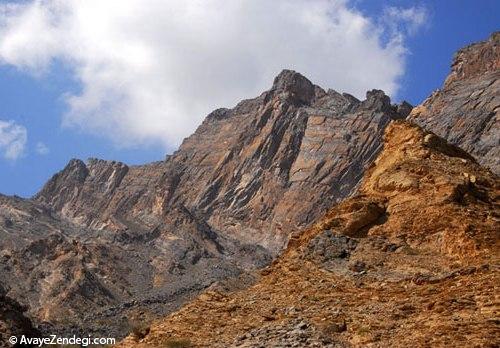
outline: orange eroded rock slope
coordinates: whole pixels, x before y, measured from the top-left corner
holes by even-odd
[[[291,238],[286,251],[269,267],[261,271],[260,279],[249,289],[231,293],[224,292],[221,286],[212,288],[174,313],[125,339],[121,346],[196,347],[426,347],[446,346],[497,347],[500,343],[498,287],[500,283],[498,270],[500,233],[499,224],[499,205],[500,179],[476,163],[471,156],[435,135],[405,121],[393,121],[386,130],[384,149],[365,176],[357,195],[335,206],[312,227]]]

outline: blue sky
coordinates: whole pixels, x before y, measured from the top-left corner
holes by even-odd
[[[21,20],[26,8],[0,17],[0,36],[0,55],[0,121],[24,127],[27,137],[23,152],[14,158],[0,157],[0,193],[30,197],[72,158],[86,159],[90,157],[118,160],[130,164],[138,164],[161,159],[175,148],[181,138],[190,134],[210,109],[221,106],[232,106],[237,100],[250,97],[270,86],[272,77],[279,68],[296,68],[321,86],[359,94],[376,83],[392,91],[397,101],[404,99],[416,105],[442,84],[448,72],[453,53],[460,47],[486,38],[499,27],[500,1],[491,0],[471,1],[380,1],[358,0],[338,5],[334,10],[343,14],[334,18],[339,27],[330,27],[321,21],[331,15],[324,2],[307,19],[306,26],[318,26],[318,30],[309,36],[301,37],[300,25],[293,20],[307,8],[261,9],[257,0],[251,8],[217,9],[229,18],[238,18],[242,10],[263,27],[263,40],[258,30],[245,23],[247,15],[226,24],[249,41],[242,46],[223,27],[214,29],[214,34],[193,36],[173,27],[164,28],[164,20],[142,36],[124,38],[134,45],[119,45],[116,49],[126,48],[129,53],[126,61],[112,52],[105,56],[99,55],[102,50],[100,43],[89,39],[84,24],[69,41],[81,38],[100,48],[91,54],[74,55],[57,45],[66,38],[34,35],[47,24],[37,22],[39,17],[28,18],[34,29],[26,29]],[[395,50],[407,50],[394,55],[386,48],[374,45],[371,34],[349,33],[367,25],[363,18],[386,31],[378,36],[381,41],[391,41]],[[322,42],[340,40],[335,30],[345,31],[349,40],[357,45],[343,55],[334,44],[323,50]],[[199,49],[204,59],[201,63],[190,55],[173,58],[166,53],[182,39],[188,44],[177,46],[179,50]],[[184,18],[203,32],[204,25],[206,9],[189,10]],[[15,37],[12,33],[21,28],[34,37],[15,47],[7,39]],[[296,43],[283,41],[284,33],[279,32],[287,25],[298,30]],[[412,14],[425,14],[423,23],[404,18],[404,9],[416,9]],[[152,51],[147,46],[154,39],[169,48],[164,51]],[[387,18],[388,8],[397,8],[401,18]],[[344,67],[337,73],[333,67],[353,61],[352,71]],[[201,51],[211,45],[218,45],[218,37],[224,44],[221,49]],[[216,61],[233,52],[242,52],[221,63]],[[107,22],[118,23],[129,20],[124,11],[119,19]],[[300,53],[314,51],[325,63],[323,67],[317,57]],[[274,11],[280,20],[271,20],[264,14]],[[280,25],[270,35],[268,26],[277,21]],[[154,67],[153,73],[143,74],[145,67]],[[113,11],[96,5],[94,11]],[[115,71],[113,78],[106,80],[109,70]],[[0,146],[7,135],[0,131]],[[148,52],[154,52],[154,62],[150,62]],[[361,71],[368,80],[358,77],[356,71]],[[253,53],[261,48],[270,54]],[[360,51],[365,62],[354,56]],[[99,92],[112,96],[103,100]],[[164,29],[170,34],[155,35]],[[139,74],[128,74],[136,68]],[[186,103],[174,104],[184,98]],[[264,8],[270,3],[260,2]],[[326,33],[333,33],[330,41]],[[99,107],[94,107],[95,97]]]

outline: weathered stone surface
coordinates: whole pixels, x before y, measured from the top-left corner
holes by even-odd
[[[91,229],[60,218],[39,203],[12,197],[0,196],[0,221],[4,222],[0,227],[0,283],[7,287],[9,297],[14,298],[27,309],[26,313],[45,333],[110,335],[118,338],[131,330],[131,324],[136,320],[146,321],[177,308],[183,302],[215,282],[240,275],[245,270],[263,266],[270,261],[269,253],[259,246],[243,244],[235,240],[220,237],[202,220],[198,219],[183,206],[173,207],[165,216],[165,223],[150,230],[139,225],[123,230],[115,231]]]
[[[60,173],[56,174],[32,200],[0,196],[0,282],[5,285],[9,296],[28,308],[26,314],[46,332],[98,334],[121,337],[137,322],[147,322],[174,310],[206,288],[227,290],[244,287],[234,279],[254,280],[246,271],[265,266],[288,242],[288,250],[301,250],[297,258],[269,279],[281,288],[267,287],[262,295],[253,293],[246,306],[226,306],[222,296],[213,295],[207,303],[188,305],[193,315],[187,334],[198,334],[201,314],[222,306],[228,314],[211,324],[209,336],[230,327],[252,330],[259,337],[266,337],[267,331],[248,326],[248,317],[257,300],[264,301],[255,323],[271,323],[282,315],[305,310],[300,301],[310,304],[310,312],[300,320],[315,323],[323,292],[327,294],[340,282],[365,300],[349,321],[332,305],[326,313],[332,317],[317,327],[299,328],[289,341],[281,332],[274,336],[300,346],[304,335],[316,344],[324,338],[323,331],[344,336],[331,341],[338,346],[347,341],[364,346],[363,327],[351,324],[364,320],[361,313],[377,313],[370,291],[386,288],[379,282],[399,282],[388,296],[406,291],[405,278],[414,277],[417,283],[448,281],[453,263],[447,258],[483,257],[498,240],[492,231],[497,225],[497,181],[477,166],[472,156],[431,133],[424,133],[411,127],[393,126],[383,161],[370,170],[368,178],[361,188],[364,195],[340,205],[338,214],[321,222],[321,231],[331,230],[333,235],[324,235],[309,245],[310,234],[297,235],[326,212],[333,204],[355,192],[362,176],[382,148],[382,134],[391,121],[408,117],[410,104],[392,105],[382,91],[368,91],[365,101],[316,86],[300,74],[286,70],[277,76],[270,90],[253,99],[243,101],[231,109],[214,110],[178,150],[163,161],[137,166],[102,160],[72,160]],[[498,34],[485,43],[469,47],[459,54],[452,74],[443,89],[409,116],[471,152],[478,160],[494,169],[498,162]],[[465,282],[483,282],[482,302],[492,282],[491,271],[482,269],[479,278],[467,272]],[[318,278],[318,288],[308,292],[309,276],[335,272],[335,282]],[[285,310],[265,307],[272,296],[284,296]],[[372,274],[377,281],[368,292],[356,293],[364,284],[364,274]],[[404,317],[416,311],[403,306],[390,308],[394,317]],[[228,321],[243,308],[242,320]],[[330,293],[341,298],[345,292],[341,288]],[[225,345],[233,344],[235,337],[227,335]],[[478,319],[481,334],[488,324]],[[298,269],[300,277],[285,278]],[[443,260],[443,268],[436,268],[436,260]],[[348,309],[353,302],[342,302]],[[437,259],[429,259],[429,250]],[[403,329],[401,339],[409,335]],[[299,249],[307,245],[309,252]]]
[[[419,106],[414,109],[408,118],[425,128],[430,130],[473,155],[479,162],[489,168],[498,175],[500,174],[500,33],[493,33],[487,41],[473,44],[458,51],[453,61],[452,70],[441,90],[435,92]]]

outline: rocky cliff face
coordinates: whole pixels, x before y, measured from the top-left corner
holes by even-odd
[[[183,206],[219,232],[245,242],[262,245],[274,253],[284,245],[290,231],[296,231],[310,223],[335,201],[348,195],[358,183],[364,169],[379,151],[383,129],[392,120],[406,117],[411,108],[407,103],[394,107],[382,91],[368,91],[366,100],[360,101],[349,95],[321,89],[296,72],[284,70],[275,80],[271,89],[255,99],[245,100],[232,109],[219,109],[210,114],[194,134],[184,141],[178,151],[164,161],[142,166],[129,167],[121,163],[91,159],[86,164],[77,160],[71,161],[66,168],[51,179],[34,199],[52,207],[54,211],[80,225],[102,230],[136,232],[138,224],[144,234],[162,224],[175,206]]]
[[[287,249],[272,265],[262,271],[260,281],[246,290],[230,293],[214,288],[168,317],[153,324],[145,337],[129,336],[122,346],[146,347],[179,344],[192,347],[268,347],[300,346],[305,347],[361,347],[454,346],[466,341],[471,346],[495,346],[499,344],[496,319],[498,308],[495,289],[500,280],[496,267],[500,258],[499,210],[500,182],[497,176],[479,166],[471,156],[432,133],[403,121],[391,123],[386,132],[384,150],[367,173],[358,194],[334,207],[311,228],[291,239]]]
[[[155,323],[145,338],[132,335],[124,342],[124,346],[189,344],[193,346],[237,346],[246,347],[269,346],[448,346],[467,340],[471,345],[494,346],[499,344],[495,332],[495,285],[499,280],[495,268],[499,258],[499,186],[498,177],[478,165],[475,160],[499,174],[499,125],[498,121],[500,61],[497,32],[487,40],[460,50],[455,57],[451,73],[443,87],[410,113],[409,119],[445,138],[405,123],[392,124],[386,132],[385,150],[368,172],[357,196],[338,205],[314,226],[297,235],[292,225],[286,225],[292,237],[287,250],[272,266],[263,271],[259,282],[247,290],[228,293],[224,287],[215,287],[172,315]],[[363,164],[354,161],[363,153],[373,158],[377,151],[372,140],[362,141],[361,149],[345,168],[341,159],[335,163],[337,181],[329,179],[330,190],[321,191],[321,185],[311,183],[325,167],[320,157],[323,149],[337,160],[337,154],[358,151],[350,142],[350,134],[339,133],[338,129],[364,129],[359,123],[341,123],[350,117],[332,118],[316,111],[308,116],[298,155],[288,171],[289,188],[284,194],[297,193],[297,197],[313,197],[312,203],[321,209],[336,200],[328,200],[329,194],[343,186],[330,184],[354,175],[356,182],[363,171]],[[346,105],[338,95],[327,92],[333,97],[325,104],[350,116],[352,97]],[[379,93],[375,103],[368,103],[378,93],[373,91],[363,103],[377,109],[393,110]],[[408,113],[409,105],[400,105],[399,117]],[[383,121],[377,131],[377,136],[387,123]],[[330,132],[334,123],[338,131]]]
[[[464,48],[457,52],[452,64],[452,70],[442,89],[435,92],[421,105],[413,110],[409,119],[443,137],[452,143],[471,153],[482,164],[486,166],[498,175],[500,171],[500,41],[500,33],[496,32],[486,41],[474,44]]]

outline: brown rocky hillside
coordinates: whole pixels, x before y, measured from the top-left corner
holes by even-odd
[[[133,335],[122,342],[124,346],[262,347],[462,347],[497,347],[500,343],[499,306],[498,289],[500,278],[498,270],[500,258],[500,179],[476,163],[471,156],[435,135],[407,122],[395,121],[386,129],[384,150],[366,174],[358,194],[333,207],[318,223],[292,239],[283,255],[262,272],[259,282],[246,290],[230,293],[215,287],[174,313],[152,325],[148,335],[141,339]]]

